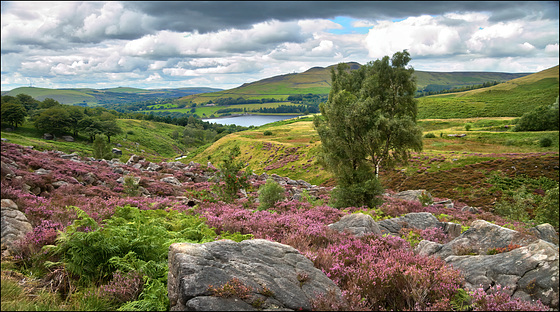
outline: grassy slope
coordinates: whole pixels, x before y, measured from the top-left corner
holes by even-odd
[[[46,98],[52,98],[58,101],[63,104],[68,104],[81,103],[84,101],[89,104],[97,104],[97,101],[93,95],[87,93],[86,89],[78,89],[72,90],[40,88],[32,87],[20,87],[22,88],[17,88],[5,93],[3,91],[2,95],[6,95],[15,96],[19,94],[25,94],[29,95],[38,100],[42,101]]]
[[[559,67],[557,66],[543,71],[486,88],[451,94],[429,96],[420,98],[418,107],[419,113],[419,118],[467,118],[472,116],[483,117],[519,117],[524,113],[544,104],[552,104],[558,95],[559,81]]]
[[[111,146],[115,148],[117,143],[121,143],[122,147],[117,147],[122,151],[123,155],[118,158],[125,163],[133,154],[141,155],[150,161],[157,162],[165,160],[171,160],[175,157],[187,152],[187,148],[180,142],[172,139],[171,134],[176,130],[180,137],[184,128],[179,126],[156,122],[127,119],[119,119],[118,124],[125,131],[121,134],[111,138]],[[31,123],[27,122],[24,125],[11,132],[2,131],[2,138],[8,139],[10,143],[14,143],[26,146],[34,146],[35,149],[42,150],[59,150],[68,153],[76,152],[84,156],[93,156],[92,145],[86,138],[80,137],[76,138],[75,142],[67,142],[60,138],[50,141],[42,140],[42,133],[35,129]]]

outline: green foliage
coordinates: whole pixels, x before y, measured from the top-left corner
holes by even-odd
[[[552,139],[548,137],[544,137],[539,140],[539,146],[544,147],[550,147],[552,144]]]
[[[172,210],[140,210],[135,207],[125,206],[115,208],[115,214],[101,227],[85,213],[76,207],[78,218],[61,233],[57,239],[57,246],[44,246],[52,255],[59,256],[66,270],[75,276],[79,277],[81,283],[85,285],[95,282],[105,283],[115,271],[119,270],[123,272],[136,271],[144,275],[144,288],[137,302],[129,303],[122,309],[126,310],[131,309],[164,310],[168,309],[168,303],[166,286],[167,272],[167,255],[170,244],[177,242],[201,243],[212,241],[216,235],[214,231],[206,226],[202,219]]]
[[[409,150],[421,151],[422,147],[422,132],[416,124],[417,107],[415,98],[416,84],[412,76],[413,68],[404,68],[410,60],[409,52],[405,51],[395,53],[390,61],[387,55],[381,60],[371,62],[357,70],[349,71],[347,64],[339,64],[336,70],[331,70],[332,86],[328,102],[319,104],[322,117],[316,117],[313,122],[322,142],[321,162],[335,175],[338,187],[333,191],[334,205],[338,207],[367,205],[371,207],[377,203],[376,197],[381,189],[377,177],[381,165],[389,168],[399,163],[406,163],[409,157]],[[368,174],[373,171],[375,175]]]
[[[225,182],[225,186],[217,185],[216,190],[224,201],[230,203],[234,201],[237,197],[237,193],[242,189],[249,187],[248,178],[250,169],[246,168],[245,172],[241,172],[241,169],[245,168],[246,166],[244,161],[237,159],[241,152],[238,145],[237,145],[226,151],[222,159],[222,163],[219,167],[220,170],[217,175],[221,181]]]
[[[424,135],[424,138],[436,138],[435,134],[432,133],[428,133]]]
[[[527,191],[523,185],[513,196],[511,200],[505,199],[500,200],[494,207],[494,211],[498,214],[505,217],[509,218],[513,220],[520,221],[524,222],[529,221],[529,215],[528,211],[532,209],[535,202],[534,195]]]
[[[535,210],[535,220],[540,224],[544,223],[548,223],[555,227],[557,231],[559,227],[559,209],[560,205],[559,196],[559,188],[558,183],[555,188],[550,189],[546,191],[546,195],[538,206]]]
[[[268,136],[269,136],[273,134],[270,130],[267,130],[263,132],[263,135]]]
[[[113,158],[113,154],[110,146],[106,144],[105,140],[100,136],[99,136],[94,140],[93,145],[93,157],[97,159],[105,159],[109,160]]]
[[[514,129],[514,131],[536,131],[559,130],[559,115],[558,96],[555,102],[550,105],[542,105],[538,107],[534,110],[526,113],[519,119],[518,123]]]
[[[133,175],[128,175],[124,177],[124,182],[123,186],[124,192],[130,196],[137,196],[139,193],[139,185],[138,180],[137,182]]]
[[[433,201],[432,197],[428,194],[426,194],[423,190],[422,192],[418,197],[423,207],[424,206],[432,205]]]
[[[470,131],[472,127],[472,124],[468,123],[464,125],[464,127],[466,131]]]
[[[23,105],[18,103],[3,103],[1,107],[1,121],[7,123],[11,126],[15,128],[23,124],[27,115],[27,111]]]
[[[452,305],[454,311],[467,311],[471,310],[471,303],[472,299],[470,295],[469,296],[469,292],[461,288],[459,288],[454,296],[451,300],[451,307]]]
[[[271,179],[267,179],[266,183],[260,187],[258,192],[259,196],[260,203],[258,209],[261,210],[265,210],[274,207],[275,203],[284,199],[285,197],[284,193],[285,189],[275,181]]]

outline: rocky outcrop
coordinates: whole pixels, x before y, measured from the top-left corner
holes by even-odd
[[[473,222],[469,229],[453,240],[443,245],[437,243],[423,240],[415,249],[417,253],[428,256],[436,256],[441,258],[463,273],[466,280],[466,287],[470,289],[482,287],[486,290],[497,284],[507,287],[513,297],[528,300],[540,299],[543,303],[554,308],[558,308],[559,255],[558,246],[533,236],[502,227],[482,220],[478,220]]]
[[[430,193],[423,189],[418,189],[420,190],[408,190],[404,191],[394,194],[384,194],[386,195],[395,198],[410,201],[420,201],[420,198],[423,194],[429,198],[432,199],[432,197]]]
[[[411,228],[423,230],[430,228],[441,228],[445,234],[447,234],[450,239],[452,239],[460,235],[461,231],[461,225],[459,224],[448,222],[441,222],[434,216],[430,213],[426,212],[421,212],[417,213],[409,213],[401,217],[383,220],[377,222],[382,234],[400,235],[399,231],[403,228]]]
[[[343,216],[338,222],[327,225],[332,229],[339,231],[347,231],[354,235],[359,236],[365,235],[371,233],[381,235],[381,231],[379,227],[370,215],[365,214],[361,213],[357,213]]]
[[[553,226],[547,223],[544,223],[530,229],[529,231],[535,235],[536,237],[559,246],[559,237]]]
[[[5,246],[8,252],[13,249],[15,241],[24,238],[27,233],[32,231],[33,229],[24,213],[21,212],[13,201],[9,199],[1,199],[1,244]]]
[[[340,297],[340,289],[321,271],[315,268],[312,262],[290,246],[261,239],[253,239],[237,243],[230,240],[223,240],[202,244],[178,243],[170,245],[169,256],[168,292],[172,311],[191,310],[195,311],[210,310],[246,310],[265,309],[283,310],[311,309],[311,300],[319,294],[325,294],[331,289]],[[229,283],[236,290],[236,294],[221,296],[211,289],[219,289]]]

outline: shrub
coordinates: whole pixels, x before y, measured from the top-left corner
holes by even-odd
[[[268,136],[269,136],[273,134],[270,130],[267,130],[263,132],[263,135]]]
[[[249,169],[246,169],[244,173],[239,171],[245,167],[245,161],[235,159],[241,154],[239,146],[235,146],[226,152],[222,159],[222,165],[219,167],[220,171],[217,175],[226,185],[216,185],[216,190],[224,201],[230,203],[235,200],[240,189],[248,188],[249,184],[248,181]]]
[[[259,210],[263,210],[268,209],[273,207],[276,202],[280,201],[285,198],[284,194],[285,190],[284,188],[272,179],[267,179],[266,183],[260,187],[258,192],[260,204],[259,205]]]
[[[517,298],[513,299],[510,295],[506,293],[506,288],[503,288],[499,285],[491,287],[486,293],[481,287],[471,293],[473,311],[548,311],[549,309],[538,300],[535,302],[530,302]]]
[[[557,229],[559,228],[559,208],[560,204],[559,195],[559,187],[557,184],[556,188],[550,189],[546,191],[546,194],[541,202],[535,210],[535,219],[539,224],[544,223],[549,223]]]
[[[471,127],[472,129],[472,124],[468,123],[464,125],[464,127],[466,131],[470,131]]]
[[[436,136],[432,133],[428,133],[424,135],[424,138],[436,138]]]
[[[552,144],[552,139],[548,137],[544,137],[539,140],[539,146],[544,147],[550,147]]]
[[[526,190],[525,186],[522,186],[513,196],[511,200],[505,199],[500,200],[495,206],[494,209],[495,213],[513,220],[520,221],[529,221],[529,215],[528,211],[534,208],[532,204],[536,201],[535,200],[534,196]]]

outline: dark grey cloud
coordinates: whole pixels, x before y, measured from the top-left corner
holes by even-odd
[[[558,19],[558,2],[527,2],[481,1],[477,2],[465,1],[315,1],[187,1],[177,2],[159,1],[155,2],[124,2],[125,7],[154,17],[160,22],[153,25],[159,30],[163,29],[175,31],[197,31],[201,33],[211,32],[231,28],[246,29],[256,23],[274,19],[281,21],[311,18],[333,18],[337,16],[346,16],[361,19],[371,20],[391,18],[402,18],[427,14],[436,15],[453,12],[490,12],[492,21],[496,22],[535,16],[551,19]]]

